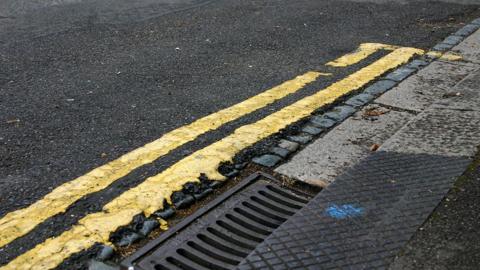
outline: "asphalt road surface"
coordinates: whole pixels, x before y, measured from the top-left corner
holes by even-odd
[[[5,0],[0,3],[0,217],[31,205],[57,187],[158,138],[170,131],[256,95],[276,85],[311,70],[330,72],[323,64],[356,49],[361,43],[382,43],[424,49],[428,49],[470,20],[480,16],[479,0],[424,1],[354,0],[349,1],[327,0],[243,0],[237,1],[215,0]],[[67,212],[50,218],[25,235],[0,248],[0,267],[50,237],[57,236],[87,214],[100,209],[113,198],[172,165],[182,158],[218,140],[244,124],[251,123],[279,109],[352,72],[357,67],[348,67],[321,82],[315,82],[296,94],[244,116],[179,147],[152,163],[133,171],[105,189],[89,195],[69,208]]]

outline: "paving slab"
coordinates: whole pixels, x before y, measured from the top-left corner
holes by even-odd
[[[295,178],[308,183],[321,186],[332,181],[343,171],[348,167],[356,163],[371,153],[371,147],[375,144],[381,145],[387,139],[409,121],[414,115],[406,112],[393,111],[376,105],[369,105],[355,115],[336,127],[323,137],[315,141],[293,157],[290,161],[277,168],[276,172]],[[368,112],[381,115],[375,116],[365,116]]]
[[[414,75],[405,80],[391,90],[387,92],[374,101],[377,103],[408,110],[420,112],[433,103],[441,98],[446,94],[450,92],[453,87],[463,79],[480,68],[480,65],[469,63],[453,62],[435,61]]]
[[[480,111],[480,69],[475,72],[471,74],[454,87],[451,92],[445,95],[443,99],[436,102],[435,105],[440,108],[448,108],[462,110],[467,110]]]
[[[480,30],[477,30],[477,31],[468,37],[462,42],[458,45],[453,48],[452,51],[459,54],[463,57],[464,60],[475,63],[479,63],[480,65]]]
[[[446,107],[441,108],[433,106],[414,118],[381,146],[379,150],[414,154],[426,154],[452,156],[463,156],[472,157],[476,152],[477,145],[480,145],[480,112],[453,109]]]

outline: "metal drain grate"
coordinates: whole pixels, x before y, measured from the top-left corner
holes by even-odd
[[[152,247],[147,247],[140,251],[141,254],[123,263],[125,267],[132,266],[136,269],[151,270],[223,270],[235,268],[252,250],[285,221],[308,202],[309,195],[293,192],[270,181],[266,181],[266,176],[257,174],[253,182],[250,178],[250,184],[217,203],[213,202],[211,209],[206,211],[182,226],[167,235]]]

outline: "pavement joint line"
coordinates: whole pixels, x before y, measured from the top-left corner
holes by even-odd
[[[413,115],[418,115],[420,112],[403,108],[398,107],[394,106],[388,105],[374,101],[374,102],[371,103],[381,107],[391,110],[399,112],[405,112],[409,113]]]
[[[96,242],[108,243],[110,233],[117,228],[129,224],[133,216],[144,213],[147,217],[157,210],[161,209],[165,198],[170,203],[170,196],[173,191],[182,189],[184,184],[188,182],[197,182],[202,171],[211,180],[225,180],[225,176],[216,171],[221,162],[230,161],[242,149],[255,143],[260,140],[309,115],[319,107],[333,102],[338,98],[362,87],[386,71],[403,64],[416,54],[423,54],[423,50],[402,47],[395,50],[371,64],[318,92],[278,111],[253,124],[240,127],[231,135],[185,158],[156,176],[148,178],[141,184],[127,191],[107,204],[102,212],[90,214],[81,219],[78,223],[95,232],[94,236],[83,231],[78,231],[81,227],[74,226],[57,237],[48,240],[14,259],[0,269],[18,269],[18,267],[29,266],[25,269],[50,269],[55,267],[66,258],[73,254],[89,248]],[[68,243],[75,242],[73,246]],[[64,247],[59,251],[59,246]]]
[[[246,100],[199,119],[189,124],[176,129],[165,134],[156,140],[121,156],[120,157],[81,176],[57,187],[41,199],[24,208],[8,213],[0,219],[0,247],[4,246],[17,238],[26,234],[47,219],[55,215],[65,212],[68,207],[84,196],[101,190],[132,171],[142,166],[152,162],[180,146],[195,139],[206,132],[216,129],[225,124],[257,110],[301,89],[321,76],[326,76],[330,74],[311,71],[283,83]]]

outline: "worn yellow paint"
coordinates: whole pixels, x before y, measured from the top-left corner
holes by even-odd
[[[433,58],[437,58],[441,60],[448,61],[460,61],[464,58],[460,55],[452,52],[441,53],[443,52],[434,51],[430,51],[425,54]]]
[[[344,67],[352,65],[357,63],[365,59],[376,52],[380,50],[393,50],[399,47],[390,45],[378,43],[362,43],[358,49],[351,53],[345,55],[333,61],[327,63],[326,65],[336,67]]]
[[[79,177],[56,188],[46,196],[26,208],[9,213],[0,220],[0,247],[29,232],[36,226],[50,217],[63,212],[74,202],[86,195],[103,189],[118,179],[126,175],[133,170],[143,165],[150,163],[174,149],[196,138],[203,133],[213,130],[224,124],[256,110],[297,91],[315,80],[320,76],[330,74],[315,72],[307,72],[307,73],[285,82],[260,94],[235,105],[202,118],[188,125],[183,126],[164,135],[160,138],[146,145],[124,155]]]
[[[103,207],[101,212],[90,214],[81,219],[72,229],[63,233],[59,236],[48,240],[16,258],[0,270],[27,269],[51,269],[73,254],[88,248],[92,246],[94,242],[108,242],[110,233],[122,226],[129,224],[134,216],[142,213],[148,216],[155,211],[163,208],[163,203],[165,199],[169,200],[171,195],[174,191],[181,190],[185,183],[198,181],[198,177],[203,173],[210,179],[219,180],[226,179],[217,170],[221,163],[230,161],[241,150],[279,131],[289,125],[309,115],[316,109],[332,102],[350,92],[360,88],[387,71],[407,62],[413,55],[423,53],[422,50],[411,48],[399,48],[368,66],[312,95],[302,99],[254,123],[240,127],[228,136],[186,157],[159,174],[148,178],[141,184],[125,192]]]
[[[164,231],[168,230],[169,229],[168,222],[162,219],[158,219],[160,224],[160,229]]]

